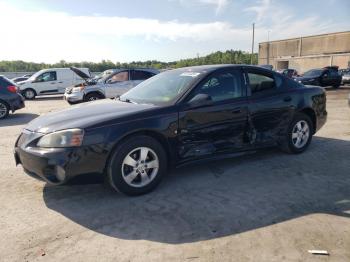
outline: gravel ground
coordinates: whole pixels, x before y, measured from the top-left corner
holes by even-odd
[[[338,90],[327,90],[329,119],[326,125],[316,135],[308,151],[300,155],[286,155],[277,150],[268,150],[245,156],[177,169],[171,172],[155,192],[141,197],[126,197],[113,192],[94,179],[86,178],[66,186],[58,187],[48,186],[25,175],[20,166],[16,167],[12,155],[13,145],[23,126],[33,118],[53,110],[69,107],[60,97],[41,98],[26,102],[26,108],[0,122],[0,261],[205,261],[350,261],[350,111],[346,99],[350,89],[344,87]],[[327,250],[331,256],[312,255],[308,253],[309,248]]]

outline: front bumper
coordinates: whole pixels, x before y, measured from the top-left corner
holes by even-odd
[[[82,92],[73,92],[71,93],[65,93],[64,96],[64,100],[68,101],[69,102],[79,102],[83,101],[84,97],[84,93]]]
[[[345,78],[342,79],[342,84],[350,84],[350,79],[348,78],[343,79]]]
[[[106,164],[107,154],[102,145],[83,146],[76,148],[40,148],[31,146],[26,143],[23,138],[23,133],[16,142],[14,150],[14,156],[16,163],[16,165],[21,164],[25,172],[29,175],[52,184],[61,184],[78,175],[92,173],[98,173],[103,174],[105,165]]]

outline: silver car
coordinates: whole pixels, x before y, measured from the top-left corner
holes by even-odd
[[[116,69],[113,73],[99,79],[92,79],[76,68],[70,68],[75,72],[81,77],[85,79],[85,83],[83,84],[67,88],[65,91],[64,98],[68,103],[73,104],[107,98],[112,98],[117,97],[128,91],[143,81],[159,73],[159,71],[154,69]]]

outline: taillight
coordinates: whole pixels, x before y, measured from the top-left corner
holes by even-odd
[[[15,86],[9,86],[8,85],[7,90],[12,93],[17,93],[17,87]]]

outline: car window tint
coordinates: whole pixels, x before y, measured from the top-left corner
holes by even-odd
[[[274,78],[272,77],[257,73],[248,73],[249,85],[250,85],[251,93],[254,94],[265,92],[272,89],[276,86],[275,83]]]
[[[275,81],[277,88],[278,88],[282,87],[283,81],[283,79],[280,75],[276,74],[273,76],[275,77]]]
[[[134,80],[145,80],[153,76],[154,74],[151,73],[146,71],[137,70],[133,70],[131,74],[131,79]]]
[[[112,83],[111,84],[118,82],[128,81],[129,79],[129,75],[128,71],[125,71],[118,73],[112,76],[108,81],[108,83]]]
[[[335,77],[337,77],[339,75],[337,71],[333,70],[330,71],[330,76]]]
[[[221,73],[215,73],[209,77],[196,88],[189,98],[189,100],[198,94],[205,94],[209,95],[214,102],[237,98],[242,96],[242,87],[240,79],[240,76],[239,72],[225,72]]]
[[[53,81],[57,80],[57,75],[55,71],[51,71],[53,72],[46,72],[42,74],[37,77],[36,81],[41,82],[46,82]]]

